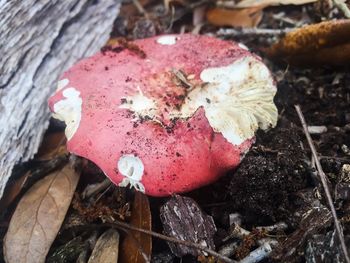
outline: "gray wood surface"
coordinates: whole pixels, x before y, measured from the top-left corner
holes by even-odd
[[[47,128],[50,115],[47,106],[47,98],[56,90],[56,82],[60,74],[78,60],[94,53],[100,49],[108,39],[113,23],[119,12],[119,0],[101,0],[97,1],[85,0],[0,0],[0,137],[0,197],[16,163],[26,161],[32,158],[37,151],[44,133]]]

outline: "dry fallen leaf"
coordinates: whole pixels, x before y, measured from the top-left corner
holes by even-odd
[[[37,181],[45,176],[52,171],[56,170],[58,167],[62,167],[67,161],[66,156],[59,156],[54,159],[40,163],[40,165],[34,169],[30,170],[26,172],[22,175],[17,178],[12,180],[7,184],[3,195],[0,201],[0,208],[4,211],[8,206],[12,204],[18,196],[26,190]]]
[[[66,146],[66,139],[64,131],[60,132],[56,132],[45,135],[45,136],[36,156],[36,159],[41,160],[49,160],[59,155],[65,154],[67,153]]]
[[[277,60],[284,60],[291,64],[304,66],[313,65],[348,65],[350,61],[350,20],[336,20],[334,21],[328,21],[303,27],[295,30],[289,33],[282,39],[268,49],[266,51],[269,56]]]
[[[288,5],[303,5],[305,4],[317,2],[317,0],[243,0],[234,6],[237,8],[259,7],[263,6],[265,7],[269,6]]]
[[[218,8],[210,9],[206,14],[208,22],[216,26],[221,26],[244,27],[253,27],[257,26],[260,22],[262,17],[262,11],[263,7],[252,7],[254,8],[238,9],[228,9]]]
[[[1,199],[0,200],[0,206],[2,210],[5,210],[16,198],[20,193],[27,180],[31,175],[31,172],[29,171],[27,172],[12,183],[7,185],[5,189],[4,193]]]
[[[88,261],[88,263],[114,263],[118,262],[118,256],[119,238],[119,234],[116,230],[112,229],[110,229],[103,233],[99,238],[96,243],[96,244]]]
[[[47,176],[32,186],[19,202],[10,222],[8,230],[4,240],[4,246],[3,248],[6,263],[37,263],[44,262],[49,249],[57,234],[64,219],[79,179],[79,175],[69,163],[61,170],[53,173]]]
[[[141,263],[145,262],[144,257],[150,258],[152,249],[152,240],[151,236],[137,231],[129,231],[128,235],[124,238],[120,251],[120,262],[127,263]],[[151,215],[148,197],[140,192],[135,192],[135,197],[134,201],[132,205],[132,210],[130,224],[133,226],[147,230],[151,230],[152,225],[151,220]],[[140,253],[144,253],[144,256],[142,254]]]

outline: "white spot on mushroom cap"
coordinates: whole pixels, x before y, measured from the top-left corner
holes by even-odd
[[[143,95],[141,91],[139,93],[132,96],[125,97],[125,103],[122,104],[118,107],[125,109],[127,109],[138,114],[139,116],[143,117],[147,116],[150,118],[154,118],[157,114],[157,106],[155,102],[151,99]]]
[[[140,182],[142,178],[144,171],[144,166],[140,158],[131,154],[125,154],[119,158],[117,165],[118,169],[119,172],[125,177],[119,185],[119,186],[124,187],[130,185],[130,187],[134,187],[135,189],[144,193],[145,189],[142,183]]]
[[[163,45],[172,45],[176,44],[176,42],[178,38],[175,36],[168,35],[166,36],[162,36],[157,39],[157,43]]]
[[[207,84],[193,90],[188,95],[179,113],[172,114],[175,117],[187,118],[192,116],[199,107],[203,107],[209,123],[215,132],[220,132],[231,144],[238,145],[253,137],[258,128],[265,129],[276,125],[278,114],[277,109],[273,101],[276,90],[273,80],[266,66],[260,61],[252,56],[248,56],[238,60],[231,64],[224,67],[208,68],[201,72],[200,77]]]
[[[241,48],[249,51],[249,48],[245,45],[242,43],[238,43],[238,46]]]
[[[68,141],[73,137],[79,126],[81,118],[82,103],[82,99],[80,96],[80,92],[72,87],[68,87],[70,88],[65,89],[62,93],[65,98],[55,103],[53,107],[53,117],[60,120],[65,122],[66,126],[65,133]]]
[[[56,91],[59,91],[66,87],[69,83],[69,81],[66,77],[65,79],[59,80],[58,82]]]

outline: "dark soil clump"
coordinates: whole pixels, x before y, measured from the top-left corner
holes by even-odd
[[[231,204],[233,211],[239,211],[246,216],[246,221],[255,224],[261,224],[272,223],[281,220],[286,220],[291,217],[292,212],[290,209],[291,205],[290,194],[306,187],[308,170],[306,163],[306,157],[300,143],[300,137],[294,129],[276,128],[265,134],[261,133],[258,137],[256,145],[247,155],[233,176],[230,184],[229,191],[231,198]]]

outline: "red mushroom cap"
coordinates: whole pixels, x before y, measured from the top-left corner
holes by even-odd
[[[55,117],[66,122],[67,147],[70,152],[88,159],[97,164],[114,183],[120,186],[131,186],[149,195],[162,196],[188,191],[213,182],[227,171],[237,166],[254,141],[254,132],[259,128],[266,129],[277,124],[277,110],[273,102],[276,87],[269,71],[259,58],[237,44],[206,36],[186,35],[166,35],[147,39],[137,40],[127,45],[117,46],[81,61],[62,75],[57,92],[49,99],[49,106]]]

